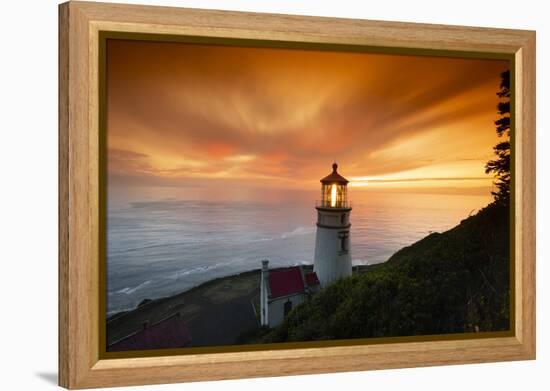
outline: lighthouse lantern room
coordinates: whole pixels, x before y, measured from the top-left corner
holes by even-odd
[[[321,184],[321,200],[316,203],[317,217],[317,224],[314,260],[314,269],[322,286],[327,286],[341,278],[351,275],[352,271],[350,244],[350,213],[352,209],[347,199],[347,185],[349,181],[337,172],[338,165],[334,162],[332,173],[320,180]]]

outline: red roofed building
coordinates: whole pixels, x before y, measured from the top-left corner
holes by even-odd
[[[190,343],[191,337],[187,327],[180,315],[177,313],[152,325],[145,324],[143,329],[125,337],[115,342],[108,347],[107,351],[119,351],[140,350],[173,348],[184,347]]]
[[[261,312],[261,326],[274,327],[281,323],[286,315],[297,305],[304,301],[308,295],[316,291],[319,286],[319,281],[315,272],[305,273],[301,266],[290,267],[281,269],[269,270],[267,259],[262,261],[260,294]]]
[[[306,283],[310,288],[315,289],[319,287],[320,283],[316,273],[314,272],[310,272],[305,275],[306,281]]]
[[[296,294],[301,294],[305,292],[305,285],[302,277],[302,273],[300,268],[296,266],[283,269],[276,270],[269,272],[269,279],[270,297],[274,299]]]

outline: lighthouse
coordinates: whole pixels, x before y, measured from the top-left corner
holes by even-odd
[[[337,172],[338,166],[335,162],[332,166],[332,173],[320,180],[321,184],[321,199],[316,203],[317,217],[317,222],[314,258],[314,270],[317,275],[322,287],[329,285],[341,278],[352,275],[352,269],[350,243],[350,213],[352,209],[347,199],[347,185],[349,181]]]

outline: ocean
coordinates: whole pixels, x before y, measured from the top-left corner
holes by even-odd
[[[271,267],[286,266],[313,263],[316,213],[315,207],[315,194],[304,193],[297,196],[293,193],[287,197],[224,200],[222,195],[209,200],[180,197],[164,197],[153,192],[145,195],[113,198],[109,196],[107,212],[107,314],[135,308],[142,300],[159,298],[184,291],[212,279],[259,268],[261,259],[268,259]],[[351,213],[351,252],[354,265],[374,264],[386,261],[396,251],[421,239],[430,233],[448,230],[465,218],[490,202],[490,196],[376,192],[357,190],[351,194],[353,209]]]

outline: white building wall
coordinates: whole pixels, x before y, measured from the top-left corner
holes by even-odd
[[[261,274],[260,289],[260,322],[261,326],[265,326],[269,325],[269,316],[268,293],[268,280],[269,276],[268,261],[263,259],[262,264]]]
[[[318,209],[318,219],[314,257],[314,269],[320,282],[323,287],[331,284],[341,278],[352,275],[351,248],[351,236],[349,220],[349,210],[328,210]],[[342,248],[342,234],[347,236],[344,248]]]
[[[284,318],[284,306],[287,301],[292,301],[292,309],[294,308],[305,300],[305,294],[298,294],[296,295],[290,296],[276,299],[269,302],[269,327],[272,328],[277,326],[283,322]]]

